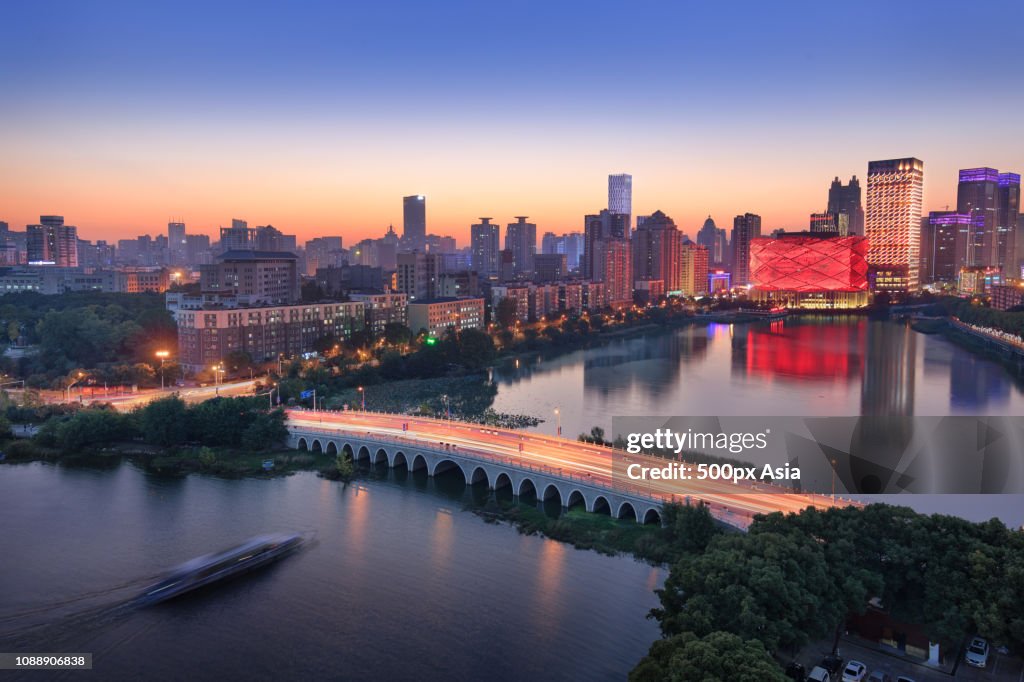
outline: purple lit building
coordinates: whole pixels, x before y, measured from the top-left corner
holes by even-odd
[[[983,167],[960,170],[957,199],[957,213],[970,216],[971,220],[966,245],[966,266],[988,266],[997,265],[999,261],[998,253],[996,196],[1000,172],[993,168]]]

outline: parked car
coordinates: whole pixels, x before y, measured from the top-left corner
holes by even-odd
[[[867,682],[892,682],[892,678],[889,674],[879,670],[875,670],[870,673],[867,678]]]
[[[976,637],[972,639],[965,654],[965,662],[973,667],[986,668],[989,652],[989,647],[988,643],[984,638]]]
[[[807,682],[832,682],[832,678],[827,670],[820,666],[815,666],[806,678]]]
[[[862,663],[856,660],[852,660],[847,663],[842,675],[842,682],[862,682],[867,674],[867,667]]]
[[[828,671],[831,677],[838,679],[839,674],[843,667],[844,659],[837,655],[830,654],[823,658],[820,664],[821,667]]]
[[[787,677],[795,682],[805,682],[806,678],[806,670],[804,666],[796,661],[792,661],[786,668],[785,673]]]

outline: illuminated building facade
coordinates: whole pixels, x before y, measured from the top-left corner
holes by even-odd
[[[929,212],[929,217],[922,221],[921,250],[921,258],[920,262],[922,282],[940,282],[951,283],[956,281],[959,269],[965,265],[966,244],[971,228],[971,216],[951,211]]]
[[[735,216],[731,242],[732,246],[732,256],[733,278],[734,284],[738,286],[745,286],[751,282],[750,257],[750,249],[751,241],[761,236],[761,216],[751,213]]]
[[[804,308],[854,308],[866,306],[868,302],[868,267],[867,262],[868,244],[865,238],[856,236],[825,238],[804,234],[784,234],[776,238],[757,238],[751,241],[751,275],[754,285],[750,295],[757,302]]]
[[[709,261],[708,250],[702,246],[689,242],[681,245],[679,263],[679,293],[684,296],[700,296],[707,292]]]
[[[920,278],[920,233],[923,199],[923,162],[915,157],[869,162],[865,230],[869,245],[867,257],[871,287],[876,291],[905,292],[918,286]]]
[[[730,273],[722,269],[715,269],[708,272],[708,291],[712,294],[727,292],[731,289],[730,278]]]
[[[441,336],[450,330],[456,332],[468,329],[479,329],[484,327],[484,300],[480,298],[444,298],[426,301],[409,303],[407,307],[408,327],[415,333],[425,330],[431,336]]]

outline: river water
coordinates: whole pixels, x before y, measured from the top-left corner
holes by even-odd
[[[999,364],[961,348],[941,336],[917,333],[904,322],[871,320],[860,316],[816,316],[737,325],[715,324],[657,331],[612,341],[602,346],[549,358],[535,357],[506,362],[492,371],[499,388],[493,407],[500,412],[533,415],[547,420],[533,429],[554,435],[560,420],[563,435],[569,438],[599,425],[610,435],[614,416],[842,416],[866,414],[943,416],[948,415],[1024,416],[1024,384]],[[920,511],[953,513],[976,521],[997,517],[1014,526],[1024,524],[1024,495],[901,495],[864,498],[911,506]]]
[[[622,679],[658,635],[656,625],[645,618],[665,573],[629,558],[605,556],[534,536],[523,536],[507,525],[488,523],[466,508],[473,500],[460,479],[391,476],[344,485],[306,473],[271,480],[227,480],[195,475],[180,479],[153,477],[126,463],[109,470],[35,464],[0,466],[3,529],[0,539],[0,640],[0,650],[20,652],[91,652],[95,655],[93,673],[67,672],[48,679],[298,679],[409,680]],[[116,609],[160,571],[194,556],[222,549],[260,533],[293,530],[316,533],[314,546],[271,567],[222,586],[148,609],[120,611]],[[48,673],[25,673],[28,679],[44,679]]]

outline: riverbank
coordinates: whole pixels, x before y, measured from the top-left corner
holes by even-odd
[[[972,335],[958,329],[945,318],[928,318],[911,321],[911,329],[922,334],[942,336],[961,348],[974,354],[999,363],[1013,376],[1019,380],[1024,377],[1019,364],[1009,359],[1005,354],[994,349],[991,345]]]

